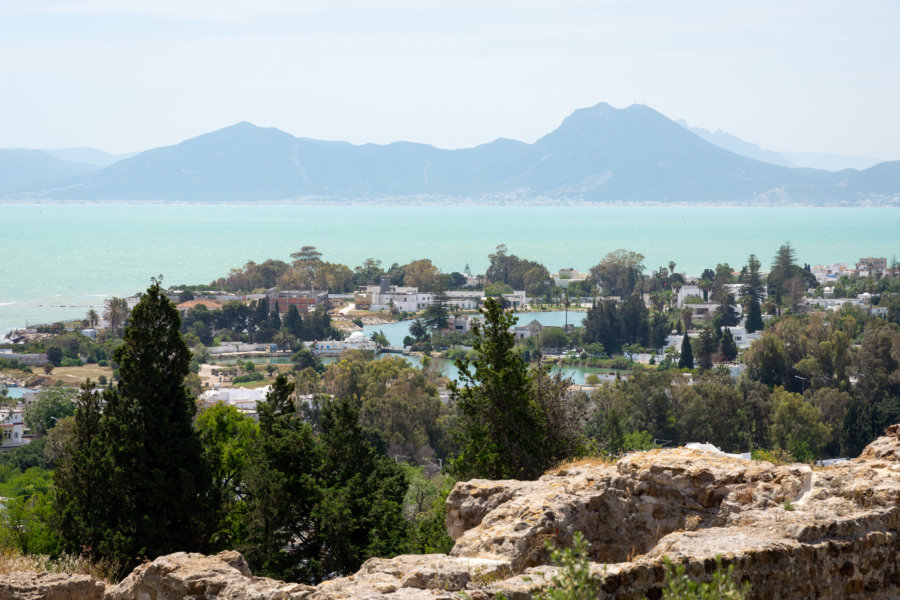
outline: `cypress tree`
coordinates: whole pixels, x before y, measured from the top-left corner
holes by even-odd
[[[762,320],[760,303],[756,297],[750,294],[749,298],[747,316],[745,322],[745,326],[747,333],[753,333],[763,329],[764,325]]]
[[[678,363],[678,367],[682,369],[684,368],[693,369],[694,363],[692,348],[690,339],[686,330],[682,339],[681,354]]]
[[[283,324],[295,338],[300,339],[302,338],[303,330],[303,321],[296,306],[294,305],[290,305],[283,320]]]
[[[721,354],[726,361],[732,361],[737,357],[738,351],[734,338],[729,329],[725,329],[720,343]]]
[[[698,367],[702,370],[707,370],[712,368],[713,364],[713,356],[719,346],[715,334],[711,328],[708,326],[702,329],[698,341],[698,353],[697,351]]]
[[[105,406],[100,414],[97,394],[85,389],[76,412],[76,438],[70,459],[66,459],[57,479],[62,537],[70,551],[85,551],[117,562],[125,570],[138,561],[177,551],[204,551],[212,511],[210,477],[202,458],[202,449],[192,422],[197,407],[183,382],[189,371],[190,353],[180,334],[180,319],[174,305],[162,294],[159,281],[155,279],[133,311],[114,359],[119,366],[120,380],[117,388],[103,392]],[[80,459],[98,470],[85,490]],[[91,490],[100,490],[105,498],[94,508],[96,493]]]

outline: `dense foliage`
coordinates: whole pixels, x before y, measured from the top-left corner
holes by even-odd
[[[475,357],[456,360],[460,381],[450,383],[449,390],[459,409],[459,425],[455,432],[460,452],[453,462],[453,471],[459,478],[534,479],[558,461],[581,453],[581,438],[571,413],[563,404],[568,381],[548,375],[542,368],[532,369],[514,349],[514,337],[510,330],[516,318],[502,309],[498,301],[489,298],[485,303],[483,328],[476,328]]]
[[[778,462],[855,455],[900,414],[900,277],[844,277],[834,286],[835,295],[870,292],[872,304],[818,312],[801,303],[811,276],[787,244],[778,251],[767,286],[754,255],[738,273],[725,263],[706,269],[698,284],[703,294],[721,305],[704,324],[688,305],[676,308],[679,286],[686,284],[672,262],[645,276],[642,255],[624,250],[611,253],[592,270],[589,282],[568,292],[597,295],[596,282],[620,298],[587,299],[591,306],[576,329],[546,328],[539,335],[517,343],[510,329],[518,319],[493,298],[485,302],[484,322],[469,333],[439,330],[451,312],[443,292],[467,283],[463,274],[441,274],[427,258],[385,270],[372,258],[353,270],[323,262],[315,248],[303,247],[290,264],[271,260],[236,271],[219,287],[249,291],[282,284],[340,290],[389,278],[394,285],[414,285],[434,292],[432,305],[410,325],[410,346],[428,352],[444,349],[460,370],[459,381],[448,385],[425,355],[420,369],[398,356],[375,360],[371,353],[351,352],[326,365],[304,346],[294,351],[289,373],[278,378],[268,399],[258,405],[259,424],[233,407],[218,405],[195,412],[194,396],[202,389],[194,371],[209,357],[204,345],[228,339],[273,342],[285,351],[301,340],[337,335],[325,311],[301,315],[291,308],[282,316],[265,301],[228,303],[218,312],[197,305],[182,322],[155,282],[132,312],[117,298],[107,308],[117,327],[96,341],[59,328],[56,336],[29,343],[28,350],[48,353],[53,362],[110,361],[119,383],[101,394],[87,386],[72,405],[71,393],[52,388],[27,407],[25,420],[39,438],[0,457],[0,494],[8,499],[0,515],[0,542],[27,552],[80,552],[115,563],[120,573],[140,559],[175,550],[241,549],[257,573],[310,582],[353,571],[367,558],[407,552],[447,552],[452,544],[444,530],[445,499],[457,477],[533,478],[560,461],[592,450],[607,455],[696,441]],[[514,256],[502,245],[490,258],[486,296],[524,288],[568,304],[570,297],[553,287],[543,265]],[[562,352],[561,362],[617,369],[614,380],[580,392],[542,365],[541,352]],[[645,366],[635,363],[642,348],[662,348],[674,328],[683,344]],[[726,326],[737,318],[740,303],[747,331],[760,330],[761,337],[744,350]],[[266,378],[252,362],[233,381]],[[700,594],[675,574],[673,591]],[[558,555],[576,569],[576,554]]]
[[[85,386],[78,401],[70,450],[59,463],[56,480],[56,512],[65,549],[74,552],[87,552],[101,558],[116,559],[125,569],[145,557],[152,557],[178,550],[205,550],[210,511],[210,478],[193,424],[195,404],[183,383],[191,356],[179,333],[179,318],[173,304],[161,293],[159,282],[155,280],[134,310],[114,359],[120,366],[121,381],[117,387],[100,394]]]

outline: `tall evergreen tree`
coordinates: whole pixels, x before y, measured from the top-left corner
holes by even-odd
[[[697,346],[697,366],[702,370],[707,370],[712,368],[714,355],[718,346],[716,335],[708,325],[701,330]]]
[[[496,299],[488,299],[482,312],[485,316],[484,327],[475,329],[476,341],[473,345],[477,355],[474,359],[463,358],[455,361],[459,372],[459,382],[451,382],[449,389],[459,411],[459,426],[455,434],[461,453],[452,461],[452,468],[461,479],[475,477],[533,479],[557,462],[578,452],[577,433],[565,425],[566,415],[560,411],[553,393],[564,393],[565,387],[549,381],[544,373],[532,373],[522,356],[514,350],[515,341],[510,329],[517,320],[514,315],[504,312]]]
[[[265,402],[258,404],[259,430],[258,441],[252,453],[251,468],[244,473],[244,485],[247,496],[247,543],[241,549],[254,569],[260,574],[296,581],[316,581],[320,575],[318,565],[310,562],[310,558],[319,555],[320,548],[313,512],[321,500],[321,493],[315,475],[321,459],[311,426],[297,414],[291,397],[295,386],[279,375]]]
[[[739,322],[739,316],[736,309],[736,305],[734,295],[726,292],[719,307],[715,310],[715,321],[718,326],[736,326]]]
[[[616,353],[621,349],[622,343],[621,325],[617,305],[613,299],[607,299],[596,303],[589,309],[583,321],[585,328],[584,339],[588,342],[600,342],[608,353]]]
[[[757,302],[765,296],[765,288],[760,273],[761,264],[754,253],[749,255],[747,265],[742,275],[742,283],[744,284],[743,295],[752,296],[756,298]]]
[[[761,309],[759,301],[755,295],[752,294],[748,296],[748,301],[747,316],[745,322],[745,328],[748,333],[753,333],[762,330],[764,326],[761,314]]]
[[[423,319],[426,326],[432,330],[437,330],[446,329],[449,315],[449,311],[447,307],[447,297],[442,277],[436,277],[436,288],[432,296],[432,300],[424,312]]]
[[[296,409],[292,400],[294,385],[279,375],[265,403],[259,405],[259,442],[253,455],[253,468],[246,473],[246,488],[248,499],[248,543],[243,549],[252,566],[261,573],[285,579],[315,583],[329,577],[353,573],[368,557],[396,555],[405,547],[407,531],[402,512],[402,502],[407,489],[407,481],[401,468],[380,451],[378,437],[360,427],[356,402],[345,396],[323,402],[318,422],[318,434]]]
[[[283,322],[283,326],[287,328],[290,333],[297,339],[301,339],[303,334],[303,320],[296,306],[294,305],[290,305],[285,315]]]
[[[682,339],[681,354],[678,363],[678,367],[681,368],[693,369],[694,363],[691,341],[686,330]]]
[[[61,532],[70,551],[88,551],[98,557],[112,559],[127,569],[143,557],[154,557],[175,551],[204,550],[212,513],[210,475],[202,459],[202,449],[192,424],[196,406],[183,381],[189,370],[190,353],[179,332],[180,320],[174,305],[164,296],[156,279],[135,308],[124,331],[124,343],[115,350],[114,359],[119,366],[120,382],[116,388],[103,393],[104,408],[98,416],[97,394],[84,390],[76,416],[76,441],[57,478]],[[90,485],[84,486],[82,467],[72,463],[78,460],[98,469]],[[97,489],[107,496],[96,508],[87,508],[95,499]],[[91,518],[75,515],[80,509]]]
[[[738,350],[734,338],[729,329],[726,328],[723,333],[720,345],[721,354],[726,361],[732,361],[738,356]]]

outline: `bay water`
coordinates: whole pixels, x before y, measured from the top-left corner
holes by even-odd
[[[356,266],[369,257],[381,259],[383,267],[429,257],[443,271],[461,271],[468,265],[474,274],[486,271],[489,254],[501,243],[518,256],[542,262],[552,271],[565,266],[586,270],[610,251],[623,248],[643,253],[648,272],[675,260],[677,271],[696,274],[723,261],[738,269],[752,252],[758,255],[766,269],[780,244],[790,240],[801,263],[855,262],[861,257],[892,257],[900,254],[900,208],[728,207],[692,206],[460,206],[243,204],[34,204],[0,204],[0,333],[29,324],[83,317],[89,308],[100,310],[107,297],[131,295],[147,288],[152,276],[163,275],[165,285],[207,283],[248,262],[273,258],[286,260],[303,245],[316,245],[325,260]]]

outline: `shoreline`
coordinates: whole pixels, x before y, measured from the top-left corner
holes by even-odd
[[[364,198],[339,199],[303,198],[228,201],[224,200],[160,200],[97,199],[93,200],[77,199],[28,199],[0,197],[0,206],[59,205],[159,205],[174,206],[178,205],[249,206],[303,206],[326,207],[353,206],[416,207],[463,207],[467,208],[488,207],[593,207],[601,208],[620,207],[648,208],[675,207],[718,208],[728,209],[737,208],[826,208],[849,209],[874,208],[900,208],[900,198],[862,200],[858,202],[823,203],[809,202],[726,201],[722,202],[670,201],[594,201],[572,198],[549,199],[545,198],[524,199],[444,198],[429,199],[420,197]]]

